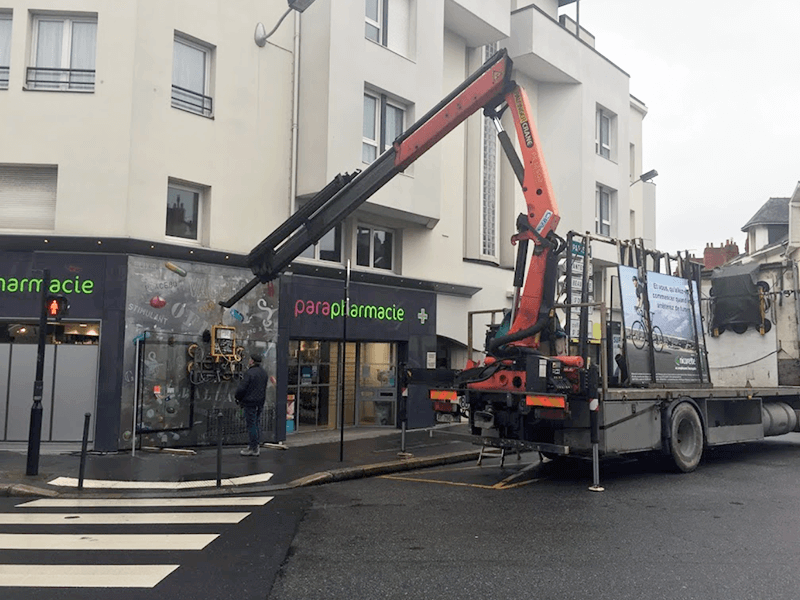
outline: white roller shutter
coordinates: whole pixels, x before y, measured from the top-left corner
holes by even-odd
[[[43,230],[52,231],[55,227],[56,192],[57,188],[57,166],[40,166],[0,165],[0,229]]]

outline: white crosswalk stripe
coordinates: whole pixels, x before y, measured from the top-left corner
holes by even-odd
[[[0,564],[0,597],[2,587],[117,588],[152,588],[179,568],[180,564],[113,564],[115,552],[140,551],[177,551],[186,552],[202,550],[221,535],[222,531],[206,531],[211,526],[241,523],[249,514],[240,508],[264,506],[272,500],[272,496],[223,498],[145,498],[45,499],[24,502],[14,507],[21,512],[0,513],[0,549],[7,556],[24,557],[24,551],[65,552],[87,553],[104,564]],[[170,526],[170,533],[147,533],[142,531],[142,526]],[[173,532],[176,528],[202,526],[202,533]],[[98,526],[119,528],[119,533],[98,532]],[[46,555],[36,554],[37,561],[47,562]],[[240,510],[228,511],[207,509],[228,507]],[[32,531],[19,532],[21,527],[31,527]],[[64,561],[64,554],[59,554],[59,563]],[[142,562],[147,562],[147,555],[143,554]],[[53,509],[45,513],[39,509]]]

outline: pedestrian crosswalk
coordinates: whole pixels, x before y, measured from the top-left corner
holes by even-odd
[[[15,506],[13,512],[0,513],[0,597],[3,587],[117,588],[152,588],[179,568],[180,563],[149,564],[148,551],[163,557],[163,552],[171,552],[170,557],[204,549],[222,534],[225,527],[243,522],[251,513],[243,508],[264,506],[274,498],[270,496],[244,496],[240,497],[184,498],[142,498],[42,499],[24,502]],[[130,564],[130,551],[140,551],[142,564]],[[37,559],[26,562],[26,557]]]

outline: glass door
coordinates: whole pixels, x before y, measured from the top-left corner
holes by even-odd
[[[290,345],[287,409],[287,431],[322,429],[335,429],[339,422],[339,399],[342,394],[340,374],[341,367],[340,362],[342,354],[340,342],[316,340],[291,340]],[[347,343],[345,353],[345,425],[355,425],[355,380],[357,344]]]
[[[397,361],[397,345],[393,343],[372,343],[359,343],[358,362],[358,423],[362,425],[395,426],[397,417],[397,387],[396,383]]]

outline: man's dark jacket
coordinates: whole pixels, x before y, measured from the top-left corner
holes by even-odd
[[[259,365],[252,365],[245,373],[235,393],[235,398],[243,406],[263,406],[266,398],[266,389],[268,377],[267,372]]]

